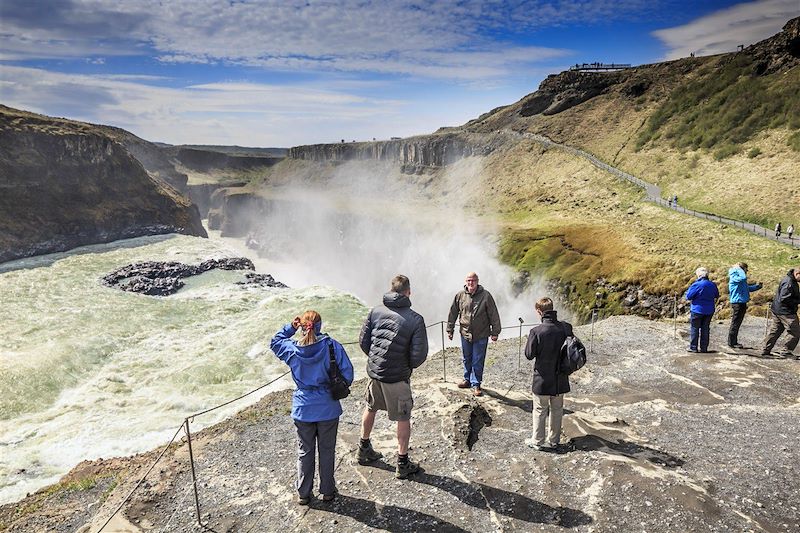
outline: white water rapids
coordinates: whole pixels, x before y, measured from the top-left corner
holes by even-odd
[[[232,239],[177,236],[151,237],[81,248],[72,252],[0,264],[0,503],[11,502],[59,478],[82,460],[131,454],[155,448],[169,439],[187,415],[229,400],[282,374],[287,368],[268,351],[269,338],[280,326],[306,309],[317,309],[323,317],[324,329],[342,342],[354,341],[369,307],[378,303],[392,276],[401,272],[411,277],[413,305],[431,324],[443,319],[467,272],[478,270],[483,285],[495,295],[505,326],[518,325],[518,315],[532,322],[534,294],[514,295],[511,270],[497,262],[491,241],[475,238],[463,222],[389,220],[384,227],[358,222],[333,223],[323,214],[300,216],[290,211],[273,217],[267,226],[274,238],[269,259],[261,259]],[[105,274],[124,265],[143,260],[172,261],[195,264],[209,258],[244,256],[254,259],[258,272],[267,272],[294,288],[279,289],[238,286],[243,272],[213,271],[186,280],[186,287],[170,297],[149,297],[102,286],[99,280]],[[253,402],[271,390],[292,385],[286,377],[268,389],[198,419],[192,428],[210,425]],[[359,378],[364,375],[364,355],[354,346],[348,348]],[[432,350],[440,349],[440,328],[429,329]]]

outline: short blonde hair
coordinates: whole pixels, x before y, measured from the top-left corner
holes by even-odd
[[[708,278],[708,272],[707,268],[703,267],[700,267],[696,269],[696,275],[698,279],[704,278]]]

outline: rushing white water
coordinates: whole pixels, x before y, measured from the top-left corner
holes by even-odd
[[[317,309],[323,317],[325,330],[342,342],[354,341],[369,306],[379,303],[394,274],[403,273],[412,279],[412,303],[430,325],[446,318],[449,307],[467,272],[478,271],[483,285],[494,294],[505,326],[518,326],[517,316],[533,321],[533,302],[540,294],[532,288],[519,295],[513,288],[513,272],[497,261],[494,241],[459,209],[444,213],[438,208],[410,208],[401,202],[340,205],[333,195],[311,197],[306,191],[277,200],[270,213],[258,213],[263,228],[258,237],[268,257],[260,258],[240,240],[223,239],[213,232],[210,239],[176,236],[140,238],[0,265],[0,503],[11,501],[56,480],[81,460],[122,455],[148,450],[167,441],[187,415],[224,402],[281,375],[287,368],[268,351],[269,338],[280,326],[307,309]],[[238,286],[242,272],[212,271],[186,280],[186,287],[171,297],[149,297],[102,286],[99,280],[104,274],[129,263],[147,260],[176,261],[193,264],[209,258],[243,256],[253,258],[259,272],[267,272],[294,288],[276,289]],[[197,418],[193,427],[209,426],[273,390],[292,385],[286,378],[244,400]],[[364,355],[354,346],[348,348],[359,378],[364,375]],[[428,329],[432,351],[442,346],[439,326]],[[516,328],[507,331],[509,337],[518,334]]]
[[[187,286],[174,296],[159,298],[127,293],[100,285],[99,277],[116,268],[140,260],[174,260],[193,264],[212,257],[236,256],[238,252],[219,240],[176,236],[133,239],[120,248],[111,245],[87,247],[79,251],[0,265],[5,271],[0,278],[0,503],[12,501],[48,483],[53,482],[83,459],[124,455],[153,448],[171,437],[185,416],[231,399],[268,381],[287,370],[268,350],[269,337],[284,323],[305,309],[315,308],[324,316],[326,330],[342,341],[353,340],[367,309],[353,296],[328,287],[314,285],[296,289],[244,288],[233,283],[243,277],[241,272],[213,271],[187,280]],[[265,395],[266,389],[241,402],[195,419],[197,428],[213,423]],[[364,359],[352,348],[349,352],[356,362]],[[284,377],[274,387],[286,387],[291,383]],[[355,363],[360,373],[364,363]]]

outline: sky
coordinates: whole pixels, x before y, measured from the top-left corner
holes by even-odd
[[[0,104],[45,114],[122,127],[147,140],[178,144],[211,144],[276,147],[426,134],[444,126],[457,126],[495,107],[510,104],[535,90],[545,77],[582,62],[650,63],[687,56],[730,52],[776,34],[789,19],[800,15],[800,0],[763,0],[744,2],[717,0],[540,0],[520,1],[436,0],[302,0],[0,0]]]

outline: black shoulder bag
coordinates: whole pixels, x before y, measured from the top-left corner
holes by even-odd
[[[350,388],[343,376],[336,362],[334,352],[333,341],[328,342],[330,366],[328,374],[330,383],[330,389],[333,399],[338,400],[345,398],[350,394]]]

